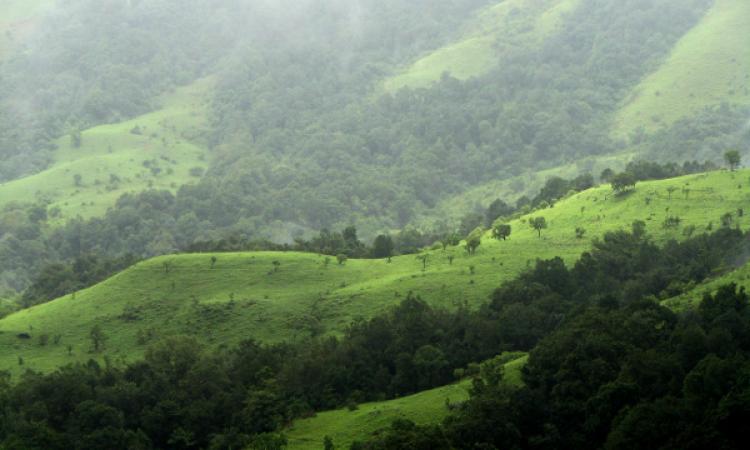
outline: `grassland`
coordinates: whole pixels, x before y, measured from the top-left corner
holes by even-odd
[[[364,440],[381,430],[388,427],[395,419],[407,419],[421,425],[440,422],[449,412],[446,403],[455,404],[467,399],[470,382],[466,380],[459,383],[422,392],[415,395],[393,400],[363,404],[353,411],[345,409],[319,413],[313,417],[297,421],[285,431],[289,441],[288,450],[319,450],[326,435],[330,436],[337,448],[347,448],[356,440]],[[505,382],[514,386],[521,385],[521,370],[527,360],[527,355],[509,362],[505,366]]]
[[[740,31],[750,29],[750,3],[745,0],[716,0],[715,4],[701,22],[681,39],[665,62],[653,73],[644,79],[633,91],[617,115],[614,128],[616,134],[625,135],[640,127],[651,130],[667,125],[706,107],[717,106],[724,102],[745,105],[750,104],[750,33]]]
[[[504,49],[528,44],[533,45],[559,28],[562,18],[576,7],[581,0],[541,0],[529,2],[528,0],[507,0],[482,10],[464,26],[455,42],[428,53],[384,82],[385,91],[392,92],[404,87],[418,88],[427,87],[441,78],[445,72],[456,78],[463,80],[482,75],[501,63]]]
[[[205,107],[212,84],[211,79],[204,79],[163,96],[160,100],[163,107],[154,112],[121,123],[98,126],[82,132],[80,146],[75,146],[70,135],[58,139],[53,164],[45,171],[0,185],[0,207],[11,201],[48,203],[52,211],[59,211],[54,221],[60,222],[77,215],[85,218],[102,215],[123,193],[141,191],[149,188],[175,190],[181,185],[193,182],[208,165],[206,152],[196,143],[206,128]],[[76,175],[80,175],[80,181],[76,183]]]
[[[327,334],[339,334],[354,318],[378,315],[402,300],[411,291],[436,306],[449,308],[464,302],[475,306],[486,300],[494,288],[529,267],[535,259],[561,256],[570,264],[591,245],[591,240],[605,232],[629,226],[634,219],[644,220],[655,240],[683,237],[682,228],[694,225],[700,233],[710,223],[718,227],[720,215],[746,206],[750,197],[750,170],[734,172],[721,171],[669,180],[639,183],[635,192],[625,197],[614,197],[609,186],[600,186],[560,201],[552,208],[530,214],[545,216],[550,226],[539,238],[527,223],[529,215],[511,221],[513,233],[509,241],[498,242],[486,235],[475,255],[468,255],[461,246],[427,251],[426,269],[413,254],[394,258],[390,264],[383,260],[351,260],[339,266],[333,258],[312,254],[271,252],[220,254],[213,268],[209,254],[164,256],[140,263],[102,283],[81,292],[0,319],[0,367],[16,374],[27,368],[48,371],[68,362],[84,361],[94,356],[114,360],[132,360],[141,356],[150,335],[193,334],[208,346],[231,345],[249,337],[269,342],[299,339],[321,325]],[[109,338],[104,353],[91,355],[88,334],[94,324],[100,324]],[[680,216],[681,228],[665,229],[661,225],[668,216]],[[575,227],[587,229],[584,239],[575,238]],[[47,346],[39,345],[42,334],[50,337]],[[678,188],[670,200],[666,189]],[[23,332],[29,334],[31,339],[18,338]]]

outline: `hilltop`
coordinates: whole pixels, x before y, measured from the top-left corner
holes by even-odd
[[[145,261],[91,288],[12,315],[0,320],[0,364],[16,373],[27,368],[48,371],[62,364],[92,358],[88,333],[98,323],[109,337],[103,357],[133,361],[141,356],[148,341],[171,334],[190,334],[212,346],[231,345],[250,337],[273,343],[321,333],[339,334],[356,317],[372,317],[394,305],[412,291],[434,306],[451,308],[459,304],[477,305],[485,301],[494,289],[532,265],[537,258],[561,257],[570,264],[590,246],[591,240],[608,231],[629,227],[634,220],[644,220],[648,232],[658,241],[683,238],[691,230],[697,233],[720,226],[720,216],[733,212],[735,223],[741,227],[746,219],[735,213],[747,204],[750,170],[734,172],[720,171],[666,180],[639,183],[633,194],[615,198],[609,186],[597,187],[563,199],[552,207],[510,221],[513,233],[508,241],[495,241],[486,234],[475,255],[468,255],[461,246],[425,251],[426,266],[412,254],[393,258],[391,264],[383,260],[350,260],[340,266],[334,258],[314,254],[265,252],[229,254],[195,254],[164,256]],[[533,216],[544,216],[550,226],[539,237],[527,222]],[[678,227],[663,228],[667,217],[680,217]],[[576,227],[586,228],[584,238],[576,238]],[[38,339],[45,334],[49,340],[43,347]],[[17,364],[19,356],[24,360],[23,368]],[[18,338],[25,332],[31,339]]]

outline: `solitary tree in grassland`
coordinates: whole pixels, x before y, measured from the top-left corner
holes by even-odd
[[[736,150],[730,150],[725,153],[724,158],[727,164],[730,168],[730,170],[735,171],[739,166],[741,162],[741,158],[740,153]]]
[[[417,256],[417,259],[421,261],[423,266],[423,271],[426,270],[426,266],[428,259],[429,254],[425,254]]]
[[[538,232],[538,237],[541,238],[541,232],[542,230],[547,228],[548,226],[545,218],[540,216],[541,217],[530,218],[529,223],[531,227],[532,228]]]
[[[75,130],[70,133],[70,142],[72,147],[76,148],[80,148],[82,144],[82,134],[80,130]]]
[[[336,257],[339,265],[342,265],[347,261],[348,257],[344,254],[338,254]]]
[[[511,225],[507,224],[498,224],[493,227],[492,232],[492,236],[494,239],[501,240],[505,241],[511,234],[512,228],[511,230]]]
[[[212,270],[215,266],[217,261],[217,257],[215,256],[211,256],[211,260],[210,258],[211,264],[211,268]]]
[[[92,344],[93,351],[97,353],[101,351],[107,338],[103,331],[99,325],[95,325],[91,330],[89,334]]]
[[[612,178],[614,175],[614,171],[610,168],[606,168],[601,172],[600,176],[600,180],[605,183],[610,182]]]
[[[483,232],[480,226],[473,231],[466,237],[466,241],[465,250],[470,254],[475,254],[476,250],[481,244],[481,239]]]
[[[668,198],[670,201],[672,196],[672,195],[678,188],[673,186],[669,186],[668,188],[667,186]]]

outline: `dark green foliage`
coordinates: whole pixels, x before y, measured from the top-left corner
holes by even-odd
[[[736,150],[729,150],[724,155],[724,159],[727,164],[732,171],[736,170],[739,166],[741,162],[741,158],[740,153]]]
[[[511,233],[511,225],[507,224],[497,224],[492,229],[492,234],[493,238],[500,240],[506,240],[510,237]]]
[[[616,194],[621,195],[630,191],[634,189],[637,182],[636,177],[632,173],[628,172],[623,172],[613,176],[611,180],[612,189]]]

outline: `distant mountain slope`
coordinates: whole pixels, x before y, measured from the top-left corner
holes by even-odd
[[[334,259],[312,254],[263,252],[213,255],[218,258],[212,268],[211,254],[163,256],[139,264],[94,287],[0,319],[0,366],[17,373],[28,368],[47,371],[68,362],[90,359],[88,332],[98,323],[109,337],[105,356],[132,360],[141,356],[150,337],[190,333],[210,345],[230,345],[251,337],[271,343],[320,332],[338,334],[357,317],[373,317],[401,301],[411,291],[435,306],[450,307],[465,302],[473,306],[485,301],[497,286],[529,267],[535,259],[559,256],[572,263],[604,232],[628,227],[636,219],[647,222],[647,231],[658,241],[683,238],[685,227],[694,226],[697,232],[720,225],[720,216],[747,206],[749,170],[731,173],[722,171],[660,181],[639,183],[635,193],[625,197],[613,197],[610,186],[601,186],[560,201],[554,206],[510,222],[514,233],[508,241],[495,241],[486,234],[475,256],[467,254],[461,246],[427,251],[426,269],[414,255],[395,257],[390,264],[383,260],[351,260],[339,266]],[[544,216],[550,226],[539,236],[527,223],[530,216]],[[679,228],[663,228],[663,221],[672,215],[682,219]],[[576,239],[575,227],[586,228],[584,239]],[[48,335],[50,344],[41,346],[39,336]],[[25,362],[23,368],[16,363],[20,355]],[[742,226],[748,220],[742,217],[735,220]],[[669,188],[676,189],[669,200]]]
[[[445,72],[453,77],[462,80],[481,75],[502,63],[501,59],[505,49],[522,44],[531,44],[542,40],[561,26],[563,16],[571,11],[579,4],[581,0],[506,0],[482,10],[464,26],[463,36],[456,41],[430,53],[415,62],[401,73],[386,80],[384,86],[386,90],[393,91],[405,87],[415,88],[428,87],[439,80]]]
[[[683,37],[674,48],[671,54],[661,66],[635,87],[616,117],[614,130],[616,134],[625,135],[642,127],[648,132],[671,124],[677,120],[695,113],[705,107],[717,106],[725,102],[732,104],[750,105],[750,15],[750,3],[746,0],[716,0],[715,4],[698,25]]]
[[[161,100],[163,107],[154,112],[120,123],[95,127],[82,132],[80,146],[74,147],[71,136],[64,136],[57,141],[58,149],[53,153],[54,163],[46,170],[27,177],[0,184],[0,208],[10,202],[47,203],[50,211],[57,211],[51,218],[57,222],[80,216],[85,218],[102,215],[124,193],[155,189],[175,190],[185,184],[195,182],[208,167],[209,157],[205,149],[195,143],[206,131],[206,103],[210,98],[212,79],[205,79],[164,96]]]

